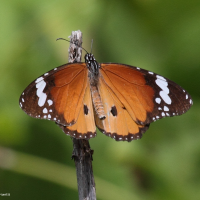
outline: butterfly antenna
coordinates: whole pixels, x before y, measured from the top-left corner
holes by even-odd
[[[92,38],[91,45],[91,55],[92,53],[93,41],[93,40]]]
[[[74,44],[82,49],[87,53],[88,53],[87,50],[82,47],[76,43],[70,41],[64,38],[57,38],[56,41],[59,40],[64,40],[70,43]]]

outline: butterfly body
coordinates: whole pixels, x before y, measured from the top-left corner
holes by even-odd
[[[61,66],[50,71],[38,78],[29,85],[22,94],[19,101],[20,107],[29,115],[36,118],[47,119],[51,120],[57,123],[66,134],[76,138],[84,139],[88,139],[96,136],[96,126],[106,135],[118,141],[130,141],[141,138],[143,133],[149,128],[150,123],[167,116],[171,116],[180,115],[186,112],[190,108],[193,103],[190,95],[181,87],[172,81],[159,75],[149,71],[135,67],[123,64],[111,63],[103,63],[99,64],[95,59],[92,54],[86,54],[85,59],[85,63],[71,63]]]
[[[92,54],[86,54],[85,57],[85,62],[89,71],[88,74],[90,85],[91,94],[94,108],[95,108],[96,113],[100,119],[105,119],[106,116],[105,115],[103,105],[101,100],[101,96],[100,96],[98,88],[99,82],[99,70],[100,66]]]

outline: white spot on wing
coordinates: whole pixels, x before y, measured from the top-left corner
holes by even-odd
[[[169,84],[165,81],[159,79],[155,79],[157,80],[155,81],[158,86],[164,91],[165,91],[165,93],[169,94],[169,88],[167,87],[168,85]]]
[[[46,101],[47,95],[45,93],[41,93],[40,98],[39,96],[38,104],[40,107],[44,106],[44,105]]]
[[[40,78],[36,79],[35,83],[37,83],[43,80],[45,78],[41,77],[38,77]]]
[[[155,76],[159,79],[161,79],[165,81],[167,80],[163,77],[159,75],[157,75]]]
[[[160,104],[161,100],[160,98],[157,98],[155,99],[156,103]]]
[[[188,99],[188,94],[186,94],[186,99]]]
[[[48,112],[46,107],[45,109],[44,107],[43,112],[43,113],[47,113]]]
[[[161,97],[164,101],[165,103],[170,104],[171,104],[171,99],[168,95],[168,93],[167,95],[164,91],[160,91],[160,93],[159,93]]]
[[[45,73],[44,76],[46,76],[50,73]]]
[[[150,71],[148,73],[153,75],[154,73]]]
[[[166,106],[164,106],[164,111],[169,111],[169,108]]]
[[[51,100],[46,101],[48,102],[48,103],[50,107],[53,103],[53,101]]]
[[[46,85],[46,82],[44,81],[42,81],[36,84],[36,86],[37,90],[36,95],[39,97],[42,92],[43,94],[43,91]]]
[[[157,78],[155,81],[156,83],[161,89],[160,93],[159,93],[164,102],[168,104],[171,104],[171,99],[168,94],[169,94],[169,92],[168,83],[164,77],[158,75],[156,76]]]
[[[48,118],[51,118],[51,115],[49,113]]]
[[[41,107],[45,104],[47,96],[44,92],[43,94],[43,91],[46,85],[46,83],[41,76],[40,78],[42,78],[40,81],[40,82],[37,83],[36,86],[37,89],[36,94],[39,98],[38,103],[39,106]],[[36,81],[39,79],[38,77],[38,79]]]
[[[163,112],[160,114],[163,116],[165,116],[165,113]]]

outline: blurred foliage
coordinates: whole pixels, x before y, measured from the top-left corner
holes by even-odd
[[[1,1],[0,11],[1,15],[0,22],[0,47],[1,53],[0,70],[0,145],[4,148],[0,148],[0,193],[11,193],[9,199],[53,199],[78,199],[78,194],[76,186],[76,177],[68,176],[71,171],[75,171],[74,164],[71,159],[72,147],[72,141],[53,122],[34,119],[26,115],[18,106],[18,100],[21,93],[30,82],[49,70],[67,62],[67,50],[69,44],[63,41],[56,42],[56,38],[61,37],[67,38],[74,30],[81,30],[83,34],[83,47],[90,51],[90,40],[94,38],[93,51],[98,62],[115,62],[133,65],[153,71],[175,81],[188,91],[193,98],[194,104],[190,111],[181,117],[167,118],[152,124],[142,140],[128,142],[117,142],[99,133],[97,137],[90,140],[91,147],[94,151],[94,158],[93,165],[98,199],[116,199],[177,200],[200,199],[200,144],[200,94],[199,90],[200,84],[199,78],[200,70],[200,1],[196,0],[187,1],[173,0],[135,0],[129,1],[109,0],[81,0],[59,0],[55,1],[49,0],[36,1],[14,0],[12,1]],[[11,154],[4,150],[5,147],[12,152]]]

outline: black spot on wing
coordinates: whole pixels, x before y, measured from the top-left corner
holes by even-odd
[[[88,115],[88,110],[89,110],[87,106],[88,105],[84,105],[84,114],[87,115]]]
[[[117,116],[117,110],[115,106],[112,106],[111,111],[109,112],[111,112],[113,116]]]

